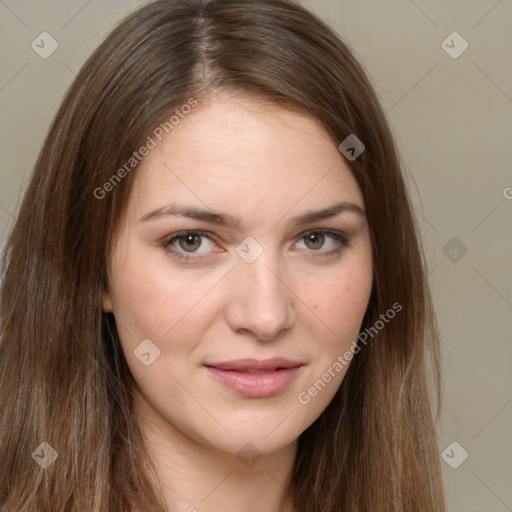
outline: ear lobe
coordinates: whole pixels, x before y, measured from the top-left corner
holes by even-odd
[[[102,308],[104,312],[108,313],[112,313],[113,311],[113,307],[111,297],[109,292],[103,292],[102,304]]]

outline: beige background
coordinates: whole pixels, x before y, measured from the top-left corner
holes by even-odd
[[[405,162],[407,177],[422,233],[430,268],[430,279],[440,325],[443,347],[443,422],[439,430],[440,452],[456,440],[446,453],[443,468],[450,512],[512,511],[512,341],[510,332],[512,313],[512,171],[512,89],[511,42],[512,1],[478,0],[465,1],[419,0],[362,1],[348,0],[303,0],[303,4],[313,9],[344,35],[370,75],[391,122]],[[134,0],[0,0],[0,120],[1,142],[0,203],[0,243],[2,247],[43,138],[63,94],[86,57],[125,13],[142,3]],[[60,46],[51,56],[44,60],[30,46],[43,30],[50,33]],[[470,46],[457,58],[452,58],[440,44],[456,30]],[[452,53],[462,48],[460,39],[447,38]],[[451,468],[462,460],[464,449],[470,456],[456,469]]]

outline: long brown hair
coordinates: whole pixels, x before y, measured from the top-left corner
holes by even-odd
[[[363,193],[373,248],[374,284],[362,327],[372,333],[372,339],[356,354],[338,392],[321,416],[300,436],[290,491],[298,512],[441,512],[445,510],[435,425],[430,398],[439,402],[439,349],[438,332],[428,286],[425,261],[392,135],[370,82],[349,49],[325,23],[300,6],[288,0],[160,0],[138,9],[116,28],[85,63],[61,104],[37,162],[2,259],[0,363],[0,501],[3,511],[73,511],[116,512],[136,509],[158,512],[165,511],[156,476],[138,426],[133,420],[131,386],[134,382],[120,348],[115,319],[101,308],[102,293],[108,289],[107,270],[113,240],[136,169],[125,165],[159,125],[189,100],[200,102],[215,90],[253,95],[318,119],[337,145],[353,133],[365,144],[365,151],[349,165]],[[46,441],[59,456],[47,469],[36,464],[37,451]],[[399,314],[376,334],[370,331],[393,303],[402,306]]]

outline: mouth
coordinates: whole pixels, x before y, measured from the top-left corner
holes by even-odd
[[[268,398],[276,395],[284,389],[298,374],[304,365],[302,363],[282,358],[275,358],[266,360],[246,359],[223,362],[204,364],[211,377],[239,395],[249,398]]]

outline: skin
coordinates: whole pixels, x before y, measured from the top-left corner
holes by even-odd
[[[290,480],[299,435],[319,417],[338,389],[348,368],[348,364],[307,404],[299,403],[298,394],[308,390],[351,346],[358,334],[372,289],[372,251],[366,216],[351,212],[293,227],[287,224],[291,218],[344,201],[364,207],[363,196],[343,156],[325,130],[311,118],[250,97],[217,95],[202,100],[143,160],[136,171],[130,197],[114,243],[109,272],[110,290],[104,299],[104,309],[115,313],[122,348],[135,381],[135,412],[156,467],[169,511],[293,511],[290,496],[285,490]],[[247,358],[264,359],[279,356],[304,363],[294,379],[276,395],[266,398],[247,398],[214,380],[205,367],[205,363]],[[202,220],[170,215],[143,221],[139,220],[151,211],[175,202],[238,217],[243,225],[235,230]],[[187,230],[203,230],[217,238],[194,237],[188,253],[185,237],[173,241],[172,248],[193,258],[187,262],[174,256],[165,245],[171,235]],[[235,250],[250,235],[264,251],[253,263],[247,263]],[[147,338],[161,351],[158,357],[146,367],[133,352]],[[306,235],[317,228],[343,232],[351,239],[346,248],[329,235],[311,240]],[[237,454],[246,443],[252,443],[261,459],[244,462]],[[340,253],[320,256],[339,247]]]

